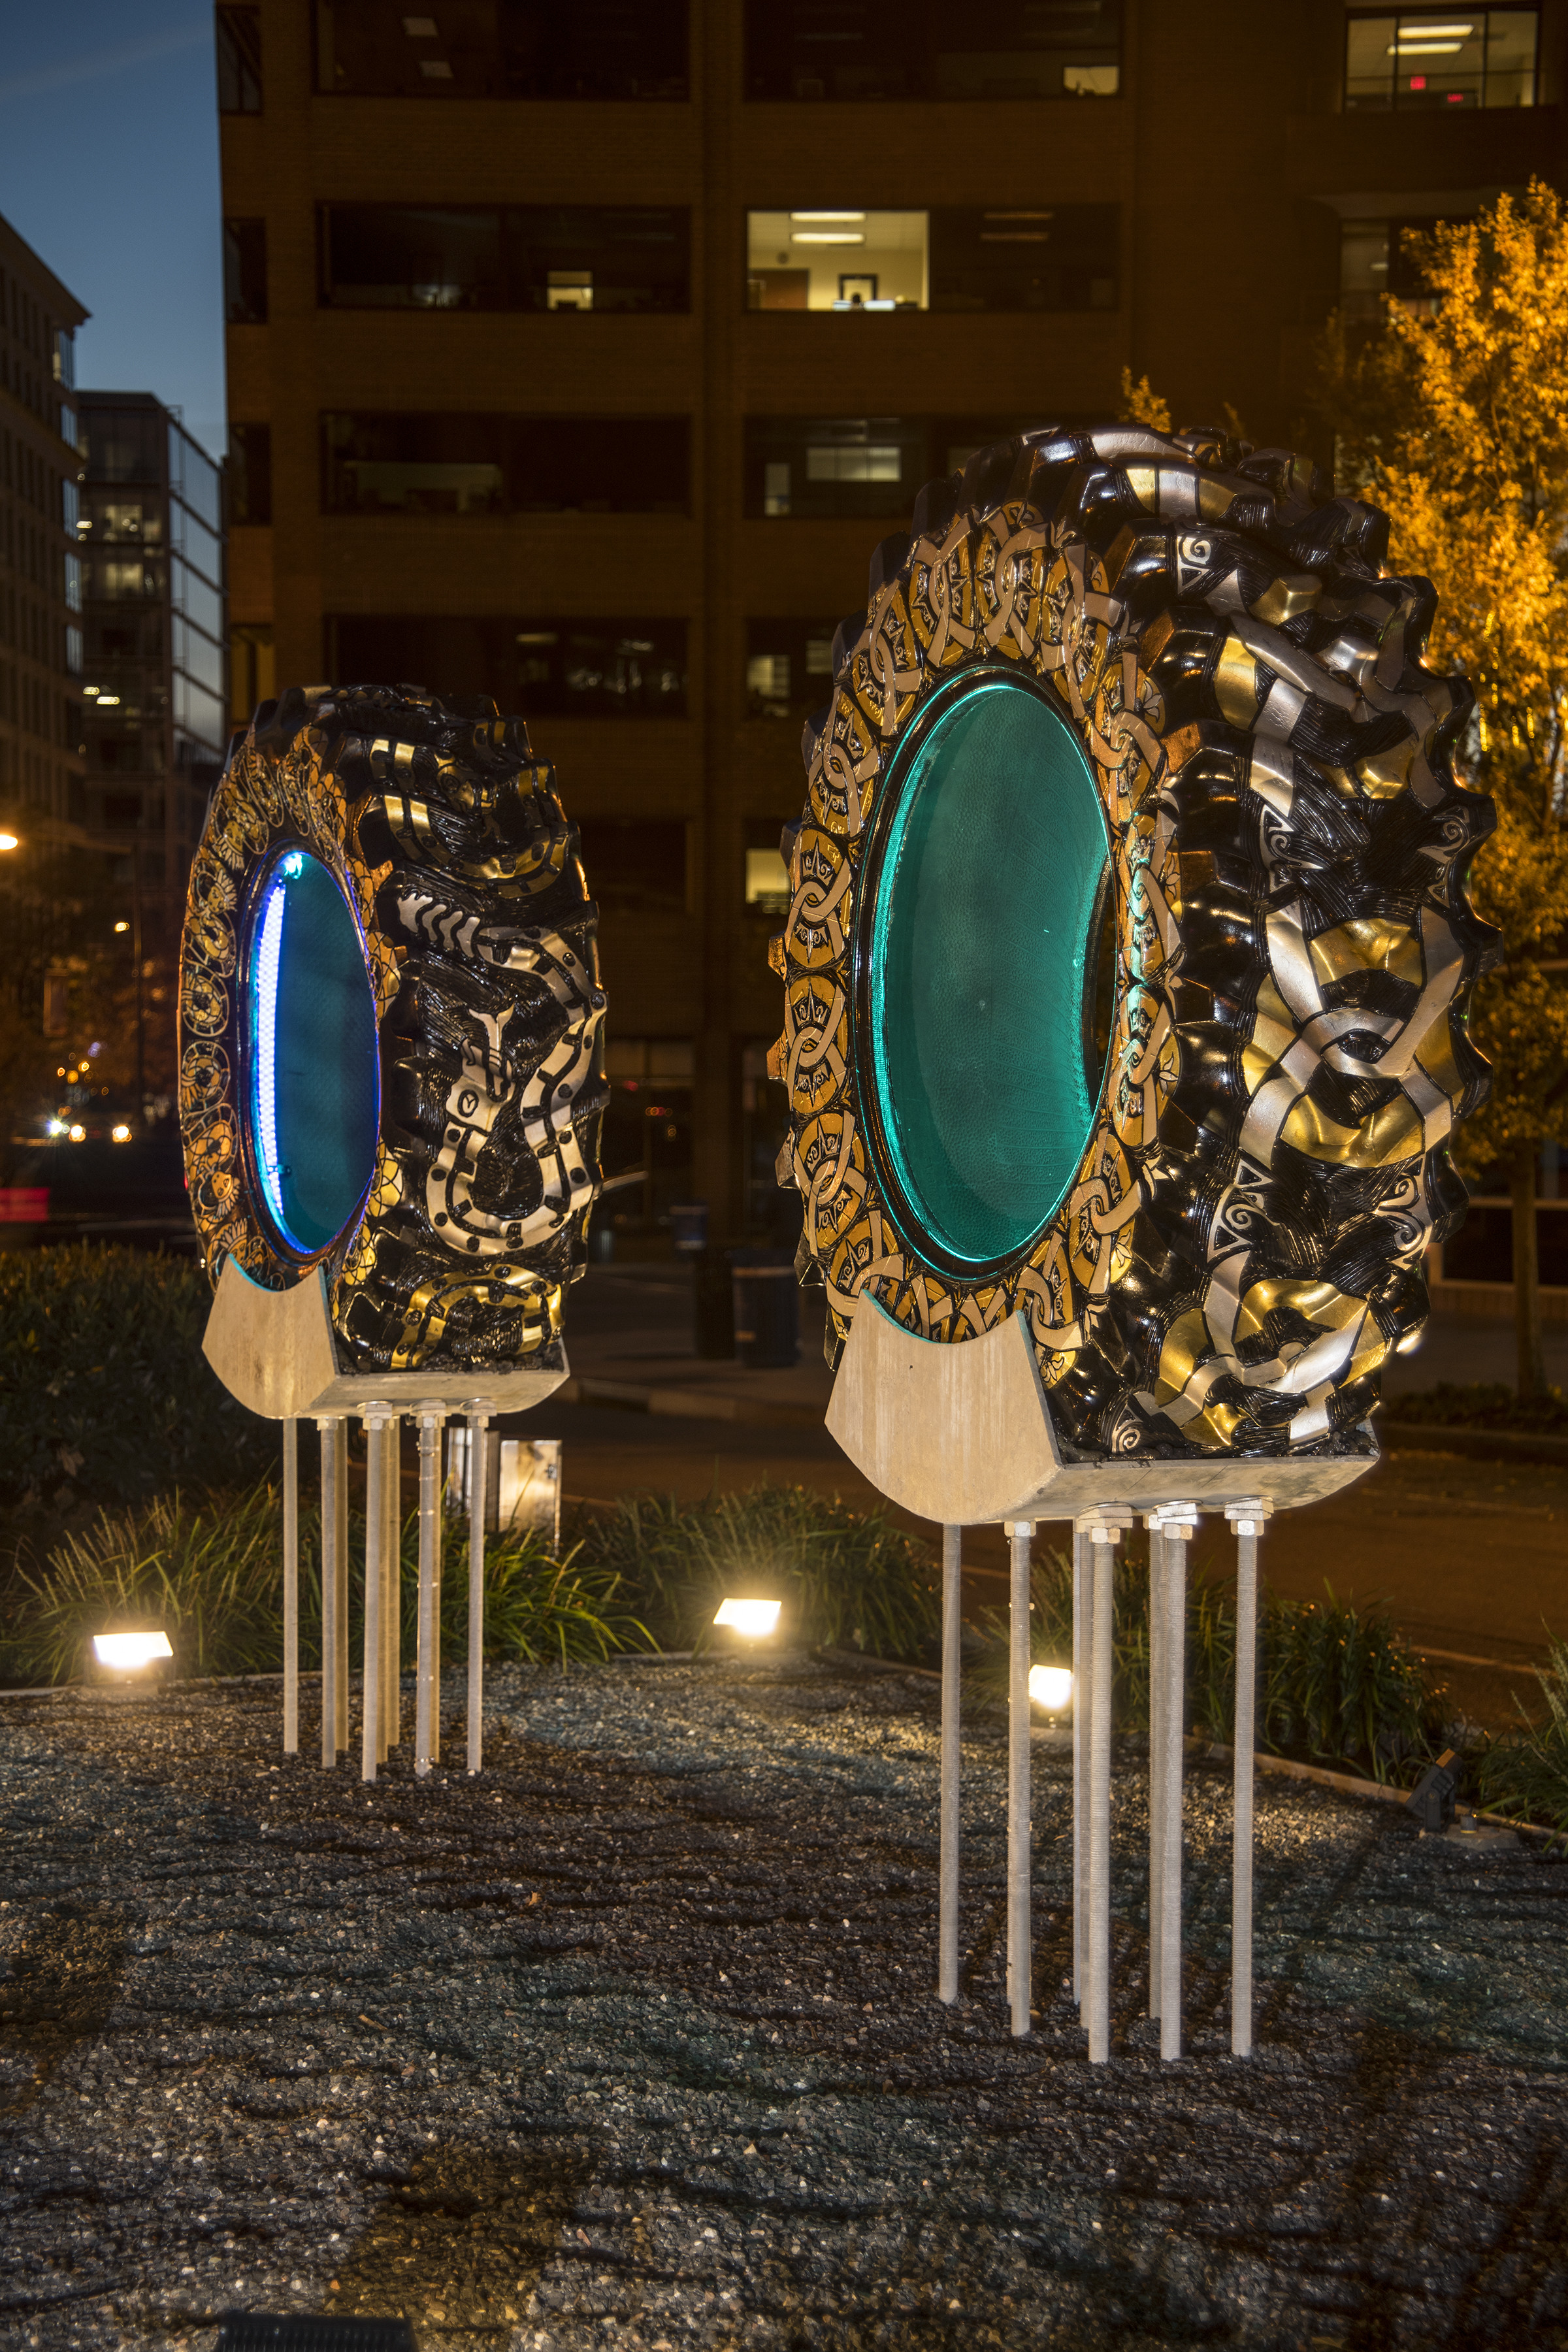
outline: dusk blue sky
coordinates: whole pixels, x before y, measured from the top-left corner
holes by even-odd
[[[91,388],[149,391],[183,410],[185,426],[216,457],[226,444],[222,307],[221,220],[211,7],[183,0],[57,0],[29,8],[8,0],[0,59],[0,212],[93,315],[78,337],[78,383]]]

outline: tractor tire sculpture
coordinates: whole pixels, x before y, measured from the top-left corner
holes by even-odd
[[[805,1196],[799,1271],[826,1284],[833,1361],[863,1294],[925,1339],[961,1343],[1024,1310],[1065,1454],[1363,1450],[1378,1365],[1419,1332],[1428,1307],[1422,1255],[1454,1229],[1466,1202],[1447,1139],[1489,1084],[1465,1033],[1466,999],[1496,937],[1472,915],[1464,877],[1495,818],[1490,801],[1455,783],[1447,755],[1472,707],[1467,684],[1420,666],[1436,601],[1428,582],[1384,576],[1387,520],[1362,501],[1329,496],[1306,460],[1200,432],[1170,436],[1129,426],[1030,435],[988,449],[916,500],[912,536],[887,540],[872,557],[868,606],[838,631],[832,701],[805,729],[808,809],[784,838],[793,903],[770,954],[787,997],[773,1070],[789,1087],[791,1128],[778,1172]],[[1105,1037],[1093,1042],[1097,961]]]
[[[489,701],[442,701],[416,688],[288,691],[235,744],[192,866],[180,978],[180,1108],[191,1203],[214,1286],[227,1255],[261,1286],[286,1289],[316,1265],[324,1269],[341,1361],[356,1370],[456,1371],[558,1363],[563,1287],[584,1269],[604,1107],[595,908],[586,897],[575,835],[519,720],[501,719]]]

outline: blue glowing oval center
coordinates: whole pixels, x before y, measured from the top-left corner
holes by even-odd
[[[1097,940],[1094,917],[1108,861],[1107,835],[1094,777],[1072,729],[1026,684],[994,676],[963,687],[919,739],[891,781],[900,798],[882,861],[871,932],[872,1074],[882,1130],[904,1198],[931,1240],[951,1259],[981,1265],[1024,1247],[1055,1213],[1076,1174],[1091,1131],[1100,1076],[1086,1069],[1084,1005]]]
[[[252,1157],[269,1216],[285,1244],[302,1257],[317,1256],[328,1250],[358,1215],[373,1175],[381,1113],[375,1002],[359,929],[337,882],[324,864],[300,849],[287,851],[269,870],[256,903],[246,973],[249,1011],[249,1072],[246,1097]]]

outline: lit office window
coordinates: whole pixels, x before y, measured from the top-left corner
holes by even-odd
[[[493,5],[437,6],[430,14],[408,12],[405,0],[315,0],[317,89],[324,94],[435,99],[516,99],[614,101],[684,100],[688,96],[686,0],[493,0]]]
[[[932,0],[747,0],[745,17],[745,86],[747,98],[763,101],[1030,100],[1115,97],[1120,89],[1121,0],[1020,0],[1005,12],[957,10]]]
[[[1076,422],[1060,415],[1033,414],[999,416],[845,418],[748,417],[744,424],[743,505],[747,517],[768,520],[908,519],[921,487],[961,468],[974,452],[1016,434]]]
[[[1003,312],[1113,310],[1118,305],[1121,212],[1110,205],[985,208],[944,207],[924,212],[894,212],[822,206],[748,215],[747,304],[751,310],[867,315],[919,310]]]
[[[1351,16],[1347,21],[1345,103],[1347,110],[1448,110],[1468,107],[1501,108],[1534,105],[1539,10],[1483,7],[1467,10],[1426,10]]]
[[[928,215],[923,211],[897,212],[808,206],[786,212],[751,212],[747,217],[747,308],[755,310],[886,313],[928,308]]]

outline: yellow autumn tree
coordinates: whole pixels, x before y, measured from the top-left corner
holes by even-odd
[[[1336,320],[1320,347],[1319,415],[1333,430],[1338,488],[1363,491],[1390,515],[1392,567],[1432,578],[1440,599],[1428,661],[1467,672],[1477,697],[1476,720],[1455,757],[1464,782],[1495,795],[1499,826],[1472,871],[1475,905],[1501,935],[1501,961],[1476,990],[1469,1033],[1494,1069],[1491,1100],[1458,1135],[1456,1154],[1472,1179],[1486,1166],[1505,1166],[1511,1193],[1519,1393],[1543,1390],[1534,1199],[1542,1142],[1568,1138],[1568,215],[1556,192],[1535,181],[1521,201],[1505,194],[1475,220],[1445,225],[1414,245],[1432,300],[1415,309],[1387,299],[1384,333],[1357,349]]]

